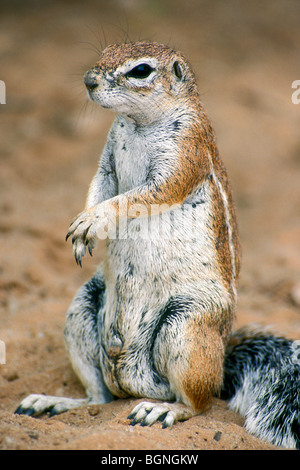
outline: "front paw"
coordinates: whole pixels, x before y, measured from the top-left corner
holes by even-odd
[[[87,247],[90,254],[92,256],[92,251],[95,245],[96,235],[99,239],[104,240],[108,238],[112,239],[116,239],[116,234],[117,218],[116,209],[112,206],[105,202],[94,206],[91,208],[81,213],[75,218],[71,224],[66,237],[67,240],[72,235],[72,241],[75,258],[77,263],[81,265],[81,259],[85,255]]]
[[[92,255],[92,251],[95,245],[95,222],[93,214],[91,211],[84,211],[77,216],[73,221],[70,226],[69,230],[66,237],[66,241],[72,235],[72,240],[73,250],[76,262],[81,266],[81,262],[82,258],[85,255],[87,247],[91,257]]]

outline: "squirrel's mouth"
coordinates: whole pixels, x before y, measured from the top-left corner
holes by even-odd
[[[109,103],[109,101],[105,99],[103,92],[102,94],[96,86],[94,89],[90,90],[87,87],[88,95],[89,99],[94,102],[101,106],[103,108],[108,109],[112,109],[113,107],[112,103]]]

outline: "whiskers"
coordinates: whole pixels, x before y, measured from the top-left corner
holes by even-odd
[[[99,104],[90,100],[89,99],[87,95],[85,100],[82,104],[79,110],[75,119],[75,126],[77,131],[80,131],[80,129],[84,128],[84,129],[91,126],[94,127],[96,122],[97,122],[97,117],[96,115],[99,108]]]

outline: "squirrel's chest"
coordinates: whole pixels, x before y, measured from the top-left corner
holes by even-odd
[[[115,164],[118,183],[118,193],[120,194],[124,193],[145,183],[148,173],[149,163],[145,149],[141,144],[133,145],[129,142],[118,142],[115,157]]]
[[[124,133],[120,133],[115,142],[114,152],[115,164],[115,169],[118,182],[118,190],[119,194],[124,193],[145,183],[148,174],[151,157],[151,146],[144,137],[133,131]]]
[[[121,194],[146,183],[149,177],[151,179],[151,173],[158,160],[163,160],[165,155],[169,153],[174,154],[174,144],[167,131],[166,126],[140,127],[133,123],[127,121],[120,116],[116,121],[114,127],[114,140],[113,153],[115,164],[115,170],[118,183],[118,193]]]

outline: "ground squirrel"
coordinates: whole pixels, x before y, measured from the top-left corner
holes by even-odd
[[[15,412],[36,416],[46,411],[56,414],[88,403],[105,403],[113,399],[132,396],[154,400],[140,403],[129,416],[132,424],[150,425],[160,419],[166,428],[178,420],[184,420],[208,408],[212,397],[221,393],[229,400],[230,406],[246,416],[246,428],[254,434],[272,443],[286,447],[299,447],[299,359],[295,360],[299,344],[249,327],[231,334],[236,310],[237,285],[240,268],[240,251],[236,217],[230,185],[225,168],[219,156],[212,127],[200,101],[194,74],[188,62],[182,54],[165,45],[149,42],[136,42],[108,46],[94,67],[85,74],[84,81],[91,100],[117,113],[100,160],[98,170],[91,183],[84,211],[72,222],[67,237],[71,237],[76,260],[80,265],[87,248],[92,254],[97,237],[107,240],[104,260],[93,278],[80,288],[67,313],[65,329],[65,341],[73,367],[86,390],[87,399],[76,399],[31,395],[24,400]]]

